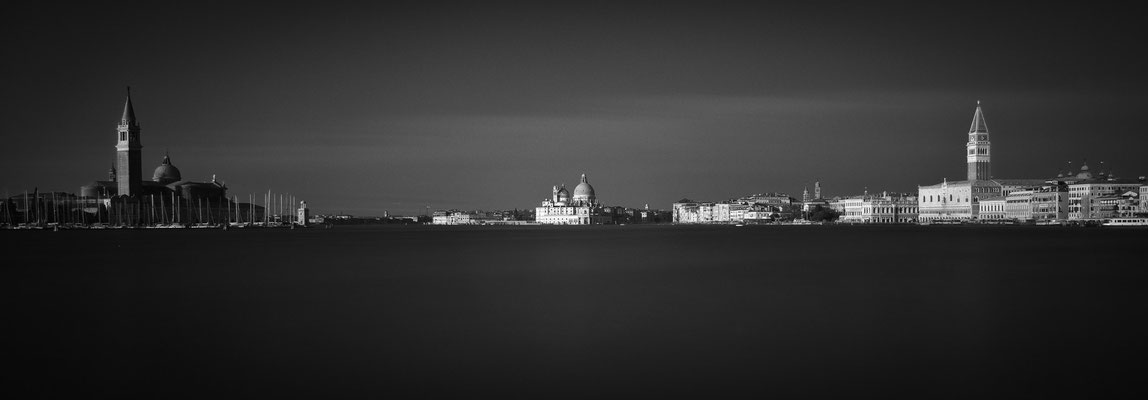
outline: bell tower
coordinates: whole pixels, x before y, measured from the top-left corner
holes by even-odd
[[[968,135],[968,141],[966,146],[967,154],[967,179],[970,181],[991,179],[990,158],[990,146],[989,133],[980,104],[979,100]]]
[[[117,127],[117,155],[115,168],[116,174],[116,181],[118,188],[118,195],[136,196],[141,193],[142,170],[141,161],[140,126],[135,115],[130,96],[130,86],[129,88],[120,123]]]

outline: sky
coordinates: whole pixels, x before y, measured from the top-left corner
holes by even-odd
[[[978,99],[992,135],[994,177],[1043,179],[1084,161],[1124,177],[1147,175],[1148,57],[1137,40],[1148,30],[1134,11],[1110,6],[1014,6],[973,2],[842,5],[832,3],[718,5],[700,2],[582,2],[560,6],[523,2],[389,2],[368,7],[330,2],[268,7],[205,2],[98,5],[22,4],[11,8],[4,26],[3,105],[0,117],[0,184],[10,195],[33,189],[78,192],[81,185],[105,178],[114,158],[115,133],[128,85],[142,130],[144,173],[148,178],[167,150],[185,179],[207,181],[214,175],[241,198],[270,190],[307,200],[315,213],[418,214],[430,209],[523,209],[537,206],[559,183],[573,187],[584,172],[605,204],[668,209],[679,198],[715,201],[760,192],[786,192],[796,197],[818,180],[829,197],[879,191],[914,192],[918,186],[965,178],[964,142]]]

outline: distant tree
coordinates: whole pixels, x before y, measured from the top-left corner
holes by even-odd
[[[838,212],[831,208],[827,208],[817,204],[809,213],[808,220],[815,222],[832,222],[837,220],[840,216]]]

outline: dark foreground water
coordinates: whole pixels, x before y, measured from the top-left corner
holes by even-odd
[[[88,393],[100,397],[201,398],[223,397],[420,397],[493,395],[536,398],[770,395],[776,397],[873,397],[952,398],[1145,395],[1147,229],[1024,227],[631,227],[501,228],[367,227],[281,231],[132,231],[0,232],[3,243],[5,391],[41,395]]]

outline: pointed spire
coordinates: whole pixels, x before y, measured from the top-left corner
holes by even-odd
[[[130,94],[130,85],[127,88],[127,97],[125,103],[123,114],[121,118],[121,124],[126,125],[138,125],[132,104]]]
[[[980,100],[977,101],[977,106],[970,129],[969,133],[988,133],[987,125],[984,118],[982,110],[980,106]]]

